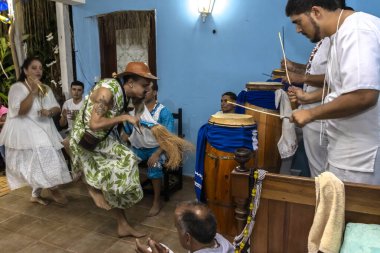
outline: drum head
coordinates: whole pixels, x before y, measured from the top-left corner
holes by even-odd
[[[228,113],[224,113],[226,114],[215,114],[211,116],[209,120],[209,124],[213,124],[218,125],[230,127],[251,126],[256,124],[254,120],[252,115],[242,114]]]
[[[261,90],[266,90],[271,91],[269,90],[275,91],[275,90],[283,88],[284,85],[280,82],[250,82],[246,84],[246,87],[248,91]]]

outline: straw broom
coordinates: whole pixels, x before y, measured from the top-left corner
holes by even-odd
[[[165,167],[172,170],[177,169],[180,165],[184,157],[184,153],[190,151],[194,151],[194,147],[193,144],[187,141],[168,131],[164,126],[158,124],[150,128],[152,133],[159,145],[162,150],[164,150],[167,157],[168,158],[165,164],[164,163]]]

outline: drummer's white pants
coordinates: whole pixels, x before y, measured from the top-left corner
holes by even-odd
[[[311,177],[315,177],[324,172],[327,164],[327,138],[328,137],[324,136],[320,144],[320,130],[317,131],[307,125],[302,128],[303,134],[303,139],[306,153],[308,160],[311,176]]]

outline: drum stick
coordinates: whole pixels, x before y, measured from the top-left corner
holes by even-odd
[[[270,115],[278,117],[282,118],[280,119],[285,118],[289,119],[291,118],[287,116],[283,116],[278,114],[272,113],[257,109],[252,108],[239,104],[229,101],[227,101],[227,103],[232,104],[236,106],[237,106],[253,111],[261,113]]]
[[[284,58],[285,70],[288,81],[290,86],[292,85],[291,82],[290,78],[289,77],[287,65],[287,59],[285,53],[284,47],[280,31],[278,34],[281,46],[282,52]]]

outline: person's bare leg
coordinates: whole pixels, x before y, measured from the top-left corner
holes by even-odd
[[[124,210],[119,208],[115,208],[111,210],[114,212],[114,213],[116,217],[118,225],[117,231],[119,237],[125,237],[130,236],[138,238],[146,236],[146,234],[144,233],[139,232],[130,226],[125,216]]]
[[[161,201],[160,197],[161,189],[161,179],[151,179],[153,187],[154,197],[153,204],[149,212],[148,212],[147,216],[153,216],[157,215],[160,211],[161,207]]]
[[[36,203],[47,206],[49,202],[41,197],[40,195],[42,190],[41,188],[33,188],[32,192],[32,196],[31,196],[30,200],[32,203]]]
[[[94,188],[88,185],[87,186],[88,190],[90,195],[95,203],[97,207],[107,210],[110,210],[111,208],[111,207],[105,199],[102,192],[101,191]]]
[[[68,200],[64,194],[56,187],[52,188],[50,188],[51,195],[54,201],[59,204],[62,205],[66,205],[68,202]]]
[[[67,137],[62,141],[62,145],[64,146],[65,153],[66,152],[70,159],[72,159],[72,156],[70,147],[69,143],[70,141],[69,137]]]
[[[70,138],[68,135],[62,142],[63,147],[64,145],[64,150],[66,154],[67,154],[70,160],[68,162],[70,163],[71,158],[72,160],[72,155],[70,147]],[[71,171],[72,175],[73,182],[75,182],[79,181],[82,175],[82,173],[81,172],[77,172]]]

